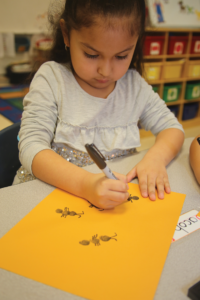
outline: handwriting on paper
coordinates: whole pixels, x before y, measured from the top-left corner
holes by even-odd
[[[200,217],[197,210],[192,210],[180,216],[180,217],[176,226],[175,232],[173,237],[172,242],[173,242],[199,229],[200,229]]]

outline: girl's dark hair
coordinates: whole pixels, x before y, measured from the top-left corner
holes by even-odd
[[[52,49],[50,50],[48,60],[52,60],[61,63],[71,62],[70,55],[70,50],[66,51],[62,33],[59,21],[64,18],[66,29],[70,37],[70,30],[72,29],[78,30],[83,27],[89,27],[95,23],[95,17],[99,16],[102,17],[128,17],[130,20],[129,28],[131,36],[136,32],[139,36],[138,40],[132,60],[129,68],[135,68],[142,76],[143,48],[143,41],[145,26],[145,4],[144,0],[66,0],[65,6],[61,14],[57,15],[57,17],[49,12],[49,22],[52,27],[53,43]]]

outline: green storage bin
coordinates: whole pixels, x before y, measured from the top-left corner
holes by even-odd
[[[200,82],[189,82],[191,83],[187,83],[186,88],[185,96],[185,100],[190,100],[200,98]]]
[[[156,86],[152,86],[153,91],[157,93],[158,93],[158,87]]]
[[[179,97],[181,86],[180,84],[175,84],[177,85],[166,85],[164,86],[163,99],[166,102],[170,102],[177,101]]]

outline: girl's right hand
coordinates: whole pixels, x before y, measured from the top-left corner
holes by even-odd
[[[111,209],[118,205],[122,204],[123,202],[127,201],[129,195],[128,191],[129,187],[127,181],[126,176],[115,172],[115,176],[120,180],[109,179],[103,174],[102,173],[96,174],[89,173],[86,177],[84,183],[84,195],[87,200],[94,205],[100,208],[107,209]]]

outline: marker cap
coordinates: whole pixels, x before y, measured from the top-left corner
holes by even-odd
[[[94,144],[86,144],[85,147],[88,153],[92,159],[97,165],[101,170],[105,168],[106,167],[105,158],[102,154],[96,147]]]

